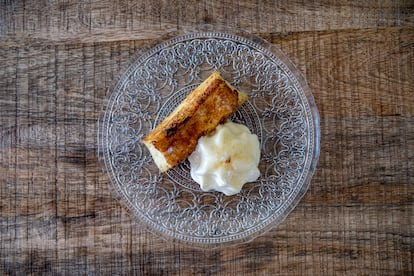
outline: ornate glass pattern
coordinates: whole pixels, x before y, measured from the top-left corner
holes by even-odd
[[[252,37],[219,32],[201,32],[176,37],[159,44],[136,59],[115,86],[102,122],[99,141],[105,166],[117,191],[138,219],[156,232],[177,240],[212,246],[247,241],[280,223],[296,205],[307,189],[314,170],[319,153],[319,126],[317,110],[309,89],[300,74],[283,54],[268,43],[255,37],[253,43]],[[202,192],[197,184],[190,177],[188,160],[164,174],[160,174],[149,153],[141,141],[161,121],[198,85],[217,69],[226,80],[249,95],[249,100],[230,119],[245,124],[254,133],[258,135],[261,146],[260,178],[256,181],[245,185],[239,195],[227,196],[217,192]]]

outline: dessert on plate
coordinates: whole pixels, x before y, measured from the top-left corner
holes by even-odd
[[[214,72],[185,98],[168,117],[163,120],[155,129],[144,138],[143,142],[149,150],[155,163],[161,172],[165,172],[186,159],[196,150],[190,161],[192,178],[201,185],[204,190],[210,189],[226,191],[225,194],[234,194],[236,190],[244,184],[239,183],[253,181],[261,174],[257,168],[260,156],[260,146],[256,135],[250,133],[246,127],[226,121],[248,98],[246,94],[239,91],[222,78],[218,72]],[[225,175],[249,175],[249,177],[224,177]],[[249,160],[248,165],[240,165],[244,162],[236,159],[241,158],[245,161]],[[245,152],[246,155],[234,154],[238,152]],[[229,185],[234,188],[221,188]],[[223,144],[219,146],[212,140]],[[225,174],[216,172],[225,170]],[[218,181],[216,186],[211,181]],[[215,130],[220,125],[219,131]],[[224,162],[216,160],[228,160]],[[210,177],[210,173],[216,176]],[[208,162],[213,163],[208,166]],[[221,163],[225,167],[220,167]],[[247,174],[245,170],[250,170]]]

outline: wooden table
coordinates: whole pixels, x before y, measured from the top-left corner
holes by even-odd
[[[249,275],[414,275],[414,1],[239,1],[116,1],[4,1],[0,2],[0,230],[1,235],[0,274],[23,274],[120,274],[157,275],[162,274]],[[97,120],[109,95],[108,88],[138,50],[167,32],[201,23],[215,23],[234,26],[261,36],[281,48],[305,75],[313,92],[321,117],[321,155],[313,181],[306,195],[284,223],[250,243],[225,249],[203,250],[165,242],[134,222],[129,212],[115,197],[106,175],[97,161]]]

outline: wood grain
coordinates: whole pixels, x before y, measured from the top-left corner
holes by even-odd
[[[302,1],[212,2],[184,1],[167,2],[101,1],[77,3],[73,1],[2,1],[0,8],[0,273],[8,275],[23,274],[40,274],[237,275],[412,275],[414,247],[414,31],[413,22],[414,6],[411,1],[377,2],[326,1],[306,3]],[[315,98],[321,117],[321,155],[311,187],[304,198],[282,225],[249,243],[221,250],[203,250],[165,242],[134,222],[126,208],[114,196],[108,179],[97,160],[96,132],[98,119],[109,95],[108,88],[137,51],[166,31],[190,26],[199,23],[233,24],[260,35],[282,49],[306,76]]]
[[[80,42],[113,41],[129,39],[155,39],[166,32],[199,24],[214,24],[237,27],[256,33],[281,33],[313,31],[380,28],[414,25],[414,4],[411,0],[388,1],[306,1],[302,0],[262,1],[199,1],[193,0],[181,1],[177,0],[173,1],[162,0],[150,1],[119,0],[115,1],[106,0],[92,1],[58,1],[54,0],[38,2],[34,0],[22,1],[9,1],[5,0],[0,13],[0,34],[6,38],[23,43],[27,40],[36,42],[44,40],[57,42],[76,41]]]

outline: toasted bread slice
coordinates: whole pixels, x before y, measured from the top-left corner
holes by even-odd
[[[163,172],[175,166],[180,162],[186,159],[194,150],[200,137],[207,134],[215,129],[218,124],[225,122],[227,118],[235,112],[247,99],[247,95],[237,90],[223,79],[218,72],[215,72],[188,95],[182,103],[149,134],[143,141],[149,150],[158,168]]]

